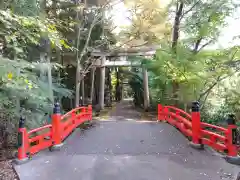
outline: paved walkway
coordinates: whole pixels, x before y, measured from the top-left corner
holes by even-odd
[[[29,162],[25,164],[15,167],[19,175],[21,180],[236,180],[236,175],[240,168],[227,163],[211,150],[198,151],[193,149],[188,146],[188,141],[174,128],[167,124],[163,123],[139,121],[142,114],[136,111],[126,102],[118,104],[110,113],[109,121],[97,121],[95,126],[85,131],[76,130],[66,141],[61,151],[55,152],[44,151],[40,153]]]

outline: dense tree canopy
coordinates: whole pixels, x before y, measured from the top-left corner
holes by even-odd
[[[211,50],[207,48],[218,41],[221,31],[227,24],[227,18],[231,17],[232,13],[238,10],[239,5],[229,0],[213,1],[204,1],[200,0],[192,1],[181,1],[176,0],[169,4],[166,11],[172,24],[172,34],[170,38],[160,40],[160,46],[154,57],[147,60],[138,57],[150,71],[149,75],[152,101],[153,105],[157,103],[170,104],[174,104],[189,111],[188,105],[192,101],[199,99],[205,120],[212,120],[216,121],[223,118],[223,114],[226,115],[225,111],[232,112],[236,112],[239,107],[239,98],[235,89],[239,83],[239,60],[240,56],[239,47],[235,46],[224,49]],[[211,105],[211,112],[208,110]],[[222,109],[225,113],[221,113]]]

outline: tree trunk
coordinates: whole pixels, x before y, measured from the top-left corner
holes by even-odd
[[[111,72],[109,67],[107,68],[106,69],[106,87],[105,91],[106,89],[105,94],[105,102],[107,103],[105,103],[107,107],[111,107],[111,86],[110,88],[111,84],[111,79],[110,75],[111,77]]]
[[[21,109],[20,104],[20,100],[17,96],[16,100],[16,104],[17,112],[19,113]],[[17,71],[17,76],[19,79],[20,73],[20,69],[18,66]],[[14,56],[14,60],[17,60],[17,56],[15,51]]]
[[[118,103],[119,102],[121,98],[120,99],[121,94],[119,93],[121,93],[120,86],[120,79],[119,81],[120,77],[119,72],[119,68],[116,68],[116,72],[115,70],[116,74],[116,78],[117,82],[116,83],[115,95],[115,99]]]
[[[52,103],[53,103],[54,99],[53,98],[52,78],[51,67],[51,50],[50,41],[46,35],[46,33],[43,33],[41,36],[41,41],[42,49],[41,47],[42,52],[40,54],[40,60],[43,62],[47,63],[48,66],[47,71],[47,79],[49,86],[48,88],[49,92],[49,98]],[[40,3],[41,12],[40,14],[40,18],[43,20],[45,20],[46,16],[46,0],[42,0]],[[40,75],[43,79],[44,74]],[[45,53],[47,53],[47,58],[45,57]],[[46,74],[42,71],[41,73],[42,73]]]
[[[84,78],[82,78],[81,81],[81,91],[82,101],[82,105],[85,105],[85,85]]]
[[[176,54],[177,52],[177,45],[179,37],[179,28],[180,24],[181,16],[183,12],[183,5],[184,5],[181,1],[179,5],[177,4],[175,17],[174,21],[173,30],[172,47],[173,50]]]
[[[61,52],[59,48],[60,47],[56,47],[56,59],[59,64],[61,64]],[[53,15],[54,13],[55,18],[57,18],[57,0],[53,0],[52,3],[53,11]],[[60,86],[61,83],[61,71],[58,71],[57,82]],[[60,103],[62,101],[61,97],[58,97]]]
[[[111,73],[111,71],[112,73],[111,68],[109,68],[109,83],[110,97],[110,106],[112,106],[112,79],[111,75],[113,75]]]
[[[148,74],[147,69],[143,67],[142,69],[143,71],[143,81],[144,97],[144,109],[146,112],[149,108],[150,104],[149,93],[148,78]]]
[[[77,65],[76,74],[76,84],[75,99],[75,107],[79,107],[80,95],[80,74],[81,68],[80,70],[80,65]]]
[[[76,49],[77,49],[76,56],[77,67],[76,70],[76,82],[75,99],[75,107],[79,107],[80,95],[80,83],[81,79],[80,74],[82,69],[81,64],[79,58],[79,50],[78,52],[79,48],[81,31],[81,26],[79,23],[76,27],[77,34]],[[81,12],[83,11],[77,11],[76,21],[79,21],[79,17],[80,17],[82,13]]]
[[[177,47],[179,36],[179,29],[181,18],[183,11],[183,4],[184,6],[183,2],[181,2],[177,4],[175,18],[173,28],[173,32],[172,45],[172,49],[175,54],[177,54]],[[173,100],[174,98],[173,102],[175,106],[178,106],[179,104],[178,92],[179,90],[179,83],[175,80],[173,80]]]
[[[90,101],[92,105],[94,93],[95,76],[95,73],[96,69],[94,66],[91,70],[91,79],[90,77],[91,81],[91,85],[90,96]]]
[[[100,78],[101,76],[100,81],[100,88],[99,97],[99,101],[100,109],[104,109],[104,104],[105,106],[104,102],[105,88],[105,64],[106,58],[104,55],[101,60],[101,67]]]
[[[51,63],[51,55],[50,51],[51,53],[51,48],[49,47],[50,49],[47,56],[48,70],[47,75],[48,73],[48,78],[49,92],[49,97],[52,104],[54,103],[53,87],[52,84],[52,74],[51,70],[52,72]]]
[[[45,71],[41,66],[40,68],[40,80],[44,81],[45,79]],[[44,63],[45,61],[45,53],[44,52],[40,52],[40,63]]]

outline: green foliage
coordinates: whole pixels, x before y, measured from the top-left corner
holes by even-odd
[[[38,4],[37,0],[13,0],[13,2],[11,2],[11,8],[13,11],[14,12],[18,14],[18,15],[27,16],[36,16],[39,12]]]
[[[38,63],[30,63],[26,61],[22,60],[10,60],[6,58],[0,57],[0,78],[1,76],[0,85],[0,97],[1,101],[0,106],[1,109],[5,109],[6,112],[10,113],[15,117],[19,118],[20,115],[24,115],[28,118],[27,125],[30,127],[36,127],[43,123],[43,120],[38,120],[43,118],[46,113],[50,114],[52,107],[51,101],[49,99],[48,88],[48,84],[45,82],[40,80],[38,76],[40,67]],[[71,96],[72,92],[68,90],[62,85],[60,86],[56,83],[54,83],[53,90],[62,96]],[[17,101],[20,101],[20,110],[18,106]],[[22,71],[18,72],[20,68]]]
[[[191,8],[191,11],[189,13],[185,15],[183,25],[183,31],[186,35],[186,43],[191,46],[191,45],[197,43],[195,42],[201,39],[206,42],[203,43],[212,43],[216,41],[222,28],[227,24],[226,19],[226,17],[231,16],[232,12],[235,10],[235,6],[232,2],[231,0],[222,0],[216,1],[212,0],[206,1],[199,0],[195,0],[190,3],[186,3],[188,8]],[[199,48],[196,50],[199,50],[200,46]]]
[[[11,54],[14,53],[21,57],[25,57],[23,56],[26,55],[26,48],[30,45],[40,46],[40,40],[41,36],[44,32],[48,37],[53,47],[57,46],[59,48],[66,47],[64,48],[69,48],[64,39],[60,36],[58,31],[57,31],[55,26],[49,19],[41,20],[37,17],[28,17],[16,15],[12,13],[9,11],[0,10],[0,28],[1,26],[0,35],[0,40],[7,49],[8,50],[7,54],[13,55]],[[10,54],[9,51],[13,51]]]
[[[41,46],[40,42],[40,38],[43,33],[45,33],[49,39],[53,47],[57,46],[58,48],[62,48],[62,46],[68,47],[65,42],[61,37],[60,33],[56,30],[55,25],[48,19],[42,20],[38,17],[20,16],[13,13],[7,10],[6,11],[0,10],[0,43],[2,48],[0,59],[0,100],[1,98],[0,107],[6,114],[11,114],[10,119],[16,119],[11,123],[16,124],[20,115],[23,115],[27,117],[27,126],[30,128],[37,127],[46,122],[47,117],[45,115],[46,113],[51,114],[52,108],[52,103],[49,96],[49,86],[48,82],[38,76],[43,72],[46,72],[49,67],[54,71],[58,71],[62,67],[57,64],[51,64],[42,62],[38,62],[38,59],[29,59],[30,47],[36,48]],[[57,97],[69,97],[72,95],[72,91],[68,90],[65,86],[59,83],[56,78],[52,77],[53,81],[53,85],[52,90]]]
[[[196,0],[192,1],[176,1],[169,5],[170,9],[176,9],[176,5],[183,3],[183,13],[179,15],[180,23],[178,31],[181,36],[177,40],[176,52],[172,46],[172,42],[166,40],[162,40],[159,49],[153,57],[149,59],[134,57],[149,69],[149,83],[151,100],[153,107],[158,103],[171,105],[177,101],[179,107],[189,111],[189,103],[198,99],[201,104],[202,116],[203,120],[216,124],[221,123],[227,113],[234,112],[239,117],[238,113],[240,109],[239,102],[239,94],[237,90],[239,87],[239,77],[237,74],[239,70],[239,62],[240,54],[239,47],[235,46],[227,49],[210,50],[205,47],[216,42],[220,35],[221,30],[227,23],[226,19],[235,11],[238,6],[229,0],[211,1],[201,1]],[[133,78],[134,84],[138,83],[138,86],[142,86],[137,78]],[[134,90],[138,91],[139,87]]]

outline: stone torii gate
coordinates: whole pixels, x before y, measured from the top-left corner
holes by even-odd
[[[93,66],[102,68],[101,69],[100,78],[100,84],[99,103],[100,109],[104,109],[105,81],[105,68],[107,67],[111,67],[122,66],[120,67],[127,66],[133,66],[137,67],[142,66],[141,64],[134,62],[132,62],[128,60],[128,56],[149,56],[147,57],[154,55],[156,51],[159,47],[153,46],[155,47],[146,47],[131,49],[121,49],[116,51],[110,52],[105,51],[95,50],[91,53],[92,56],[97,57],[102,57],[96,61]],[[148,73],[146,68],[142,67],[143,71],[143,76],[144,96],[144,108],[146,111],[149,107],[150,103],[149,94],[148,77]]]

